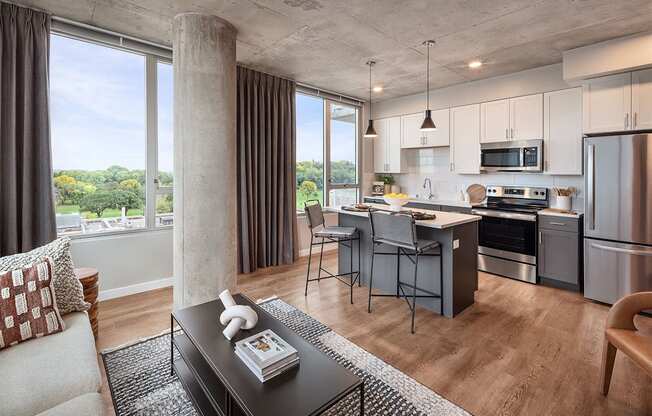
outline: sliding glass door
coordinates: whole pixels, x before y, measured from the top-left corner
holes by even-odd
[[[297,198],[297,211],[302,213],[305,201],[313,199],[319,200],[324,205],[343,205],[357,203],[359,199],[359,143],[358,124],[359,112],[357,107],[306,94],[297,93],[296,108],[297,148],[296,166],[297,170],[296,186]]]

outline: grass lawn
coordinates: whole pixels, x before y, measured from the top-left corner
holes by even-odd
[[[60,214],[64,214],[79,213],[80,210],[78,205],[56,205],[56,213]],[[121,210],[117,209],[106,209],[103,213],[101,218],[115,218],[121,216]],[[144,215],[144,209],[130,209],[127,213],[128,216],[135,216]],[[86,219],[93,219],[97,218],[97,214],[86,211],[81,213],[82,217]]]
[[[316,199],[321,200],[322,200],[322,196],[323,192],[322,190],[318,190],[317,192],[309,196],[307,196],[301,192],[297,192],[296,199],[296,206],[298,211],[303,212],[304,210],[304,204],[306,200]]]

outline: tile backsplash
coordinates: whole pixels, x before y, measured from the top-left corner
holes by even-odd
[[[454,173],[449,170],[449,148],[444,146],[439,148],[411,149],[403,150],[407,166],[403,173],[393,175],[402,191],[410,195],[423,197],[427,191],[422,187],[425,177],[431,178],[434,199],[443,200],[460,200],[460,191],[464,191],[471,184],[478,183],[486,186],[491,185],[515,185],[545,187],[549,188],[558,187],[572,187],[576,189],[576,193],[573,197],[573,210],[583,211],[583,176],[559,176],[536,173],[492,173],[473,175],[462,175]],[[550,205],[554,207],[555,197],[550,192]]]

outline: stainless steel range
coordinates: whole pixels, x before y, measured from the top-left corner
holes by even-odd
[[[475,207],[472,212],[483,217],[479,227],[478,267],[482,271],[537,284],[537,211],[548,207],[548,192],[546,188],[525,187],[517,186],[488,186],[487,191],[487,200],[485,204]]]

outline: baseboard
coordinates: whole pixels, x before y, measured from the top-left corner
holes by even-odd
[[[117,298],[161,288],[173,286],[173,277],[149,281],[128,286],[112,289],[100,290],[98,300],[101,301]]]
[[[337,249],[339,247],[335,244],[329,243],[331,244],[325,244],[324,247],[324,252],[332,251]],[[309,249],[307,248],[299,251],[299,257],[305,257],[309,255]],[[320,249],[320,247],[314,247],[312,253],[314,257],[315,254],[319,255]]]

